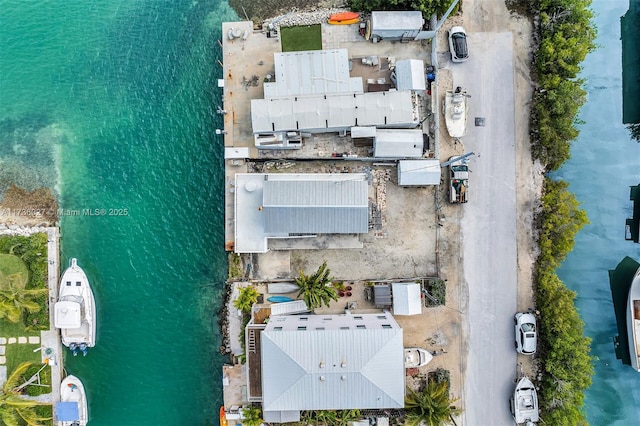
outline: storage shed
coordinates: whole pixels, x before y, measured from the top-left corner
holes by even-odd
[[[395,80],[396,89],[400,91],[406,90],[417,91],[426,91],[425,70],[424,61],[416,59],[397,60],[391,79]]]
[[[383,158],[421,158],[424,151],[424,143],[422,129],[377,129],[374,141],[374,157]]]
[[[393,315],[416,315],[421,314],[422,308],[420,284],[416,283],[392,283]]]
[[[422,30],[424,24],[424,20],[420,11],[373,11],[367,24],[370,25],[370,38],[373,42],[377,42],[381,40],[414,40]]]
[[[403,160],[398,162],[398,185],[403,186],[422,186],[439,185],[441,177],[441,168],[438,159],[423,159],[421,160]]]

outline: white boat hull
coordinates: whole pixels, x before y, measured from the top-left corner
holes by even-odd
[[[73,420],[69,419],[62,420],[62,413],[56,413],[57,425],[60,426],[86,426],[88,422],[88,406],[84,386],[78,378],[72,375],[68,375],[61,383],[60,394],[61,402],[66,403],[77,403],[77,418]]]
[[[640,267],[636,272],[629,291],[628,299],[627,328],[629,343],[629,349],[631,361],[631,365],[636,371],[640,372]]]
[[[464,90],[456,94],[454,91],[448,90],[445,95],[445,101],[444,110],[446,127],[449,134],[452,138],[461,138],[466,134],[467,120],[467,94]]]
[[[537,393],[533,384],[527,377],[522,377],[519,381],[515,389],[514,394],[510,401],[511,405],[511,411],[514,419],[517,424],[527,423],[528,424],[539,421],[539,411]]]
[[[420,348],[404,348],[405,363],[405,368],[418,368],[423,366],[429,363],[433,359],[433,355],[429,352],[424,349]]]
[[[94,297],[85,273],[77,264],[75,257],[71,262],[71,266],[64,271],[60,284],[58,301],[54,306],[54,311],[55,326],[61,330],[62,343],[68,347],[73,344],[94,347],[96,338],[96,309]]]
[[[281,283],[271,283],[267,284],[267,292],[270,294],[286,294],[295,292],[300,290],[300,287],[296,283],[290,282],[283,282]]]

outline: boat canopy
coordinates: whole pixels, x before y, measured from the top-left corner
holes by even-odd
[[[81,307],[80,303],[71,301],[60,301],[55,304],[55,327],[63,329],[72,328],[79,328],[81,325]]]
[[[78,402],[56,402],[56,414],[58,421],[75,421],[80,419],[79,415]]]

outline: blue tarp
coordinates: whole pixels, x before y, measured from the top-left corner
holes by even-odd
[[[56,402],[56,413],[58,421],[72,421],[79,420],[79,416],[78,403],[76,402]]]

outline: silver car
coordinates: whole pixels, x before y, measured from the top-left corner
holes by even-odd
[[[469,57],[466,32],[463,27],[458,26],[454,26],[449,30],[448,34],[448,38],[452,61],[457,63],[466,61]]]
[[[515,324],[515,346],[518,353],[526,355],[532,355],[536,352],[537,330],[536,319],[534,315],[530,313],[517,313],[514,318]]]

